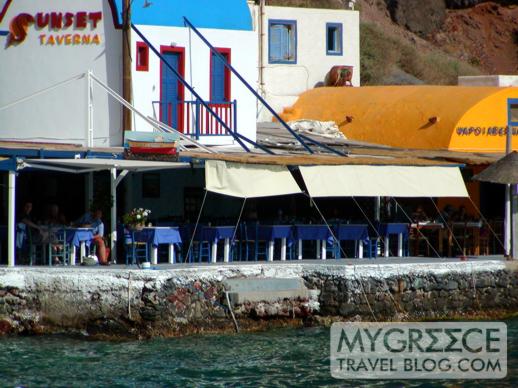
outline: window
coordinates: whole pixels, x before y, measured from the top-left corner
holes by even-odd
[[[518,123],[518,99],[515,103],[513,99],[513,102],[509,104],[509,116],[510,120],[509,125],[517,125]]]
[[[297,63],[297,26],[296,21],[290,20],[269,20],[269,63]]]
[[[343,31],[341,23],[326,23],[326,51],[327,55],[343,55],[342,39]]]
[[[149,69],[149,49],[147,45],[143,42],[137,42],[136,45],[136,70],[139,71],[148,71]]]
[[[160,198],[160,173],[142,173],[142,198]]]
[[[229,102],[231,98],[231,76],[230,71],[224,64],[218,55],[211,52],[210,67],[210,98],[211,102],[218,103]],[[223,57],[226,63],[231,64],[231,50],[227,48],[215,48]]]

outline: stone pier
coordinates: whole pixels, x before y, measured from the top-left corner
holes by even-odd
[[[170,336],[239,330],[255,330],[288,325],[310,325],[339,320],[414,320],[469,318],[498,318],[518,311],[518,264],[497,259],[475,259],[468,261],[437,259],[380,259],[376,260],[343,260],[203,265],[160,266],[156,269],[147,270],[109,267],[30,267],[0,268],[0,332],[4,334],[34,334],[61,333],[93,336],[97,338],[147,338],[155,336]]]

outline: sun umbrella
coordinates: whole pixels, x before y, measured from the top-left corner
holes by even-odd
[[[481,181],[504,184],[518,184],[518,151],[513,151],[513,152],[500,159],[488,167],[483,171],[472,178]]]

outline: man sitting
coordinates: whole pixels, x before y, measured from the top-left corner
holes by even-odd
[[[102,212],[99,208],[86,213],[79,219],[73,224],[83,227],[93,228],[94,237],[93,241],[96,247],[97,256],[99,260],[99,264],[104,265],[109,265],[108,260],[108,252],[104,240],[104,225],[102,221]]]

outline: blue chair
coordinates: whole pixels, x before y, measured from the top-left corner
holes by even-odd
[[[251,227],[256,227],[254,232],[250,237],[249,233],[249,229],[245,222],[244,224],[245,242],[245,260],[248,261],[250,252],[250,244],[253,248],[254,260],[258,261],[261,256],[265,260],[267,260],[268,254],[268,241],[260,240],[258,235],[259,229],[259,224],[257,223]]]
[[[66,235],[66,230],[60,229],[52,233],[52,235],[50,239],[51,243],[49,243],[49,256],[48,254],[49,265],[57,264],[58,259],[60,264],[69,264],[70,254],[70,247],[67,242]]]
[[[211,261],[211,246],[210,242],[206,241],[199,241],[198,244],[198,252],[197,256],[198,262],[202,262],[205,258],[209,264]]]
[[[142,262],[147,261],[148,255],[148,244],[143,242],[135,242],[134,239],[133,232],[122,225],[122,228],[124,239],[125,259],[126,265],[131,265],[139,264]]]

